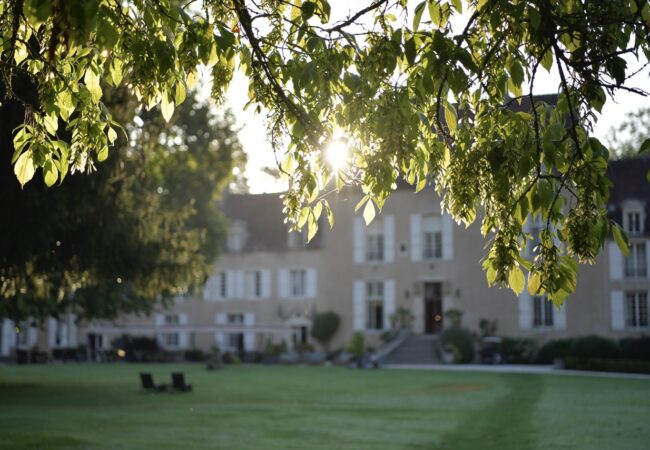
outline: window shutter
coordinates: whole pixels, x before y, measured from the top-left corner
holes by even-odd
[[[365,301],[365,282],[357,279],[354,283],[353,294],[353,327],[354,331],[361,331],[365,329],[365,307],[364,309]]]
[[[279,297],[282,298],[289,298],[289,273],[288,269],[280,269],[278,275],[279,281],[278,279]]]
[[[354,262],[358,264],[363,263],[365,259],[364,257],[365,247],[365,233],[363,219],[360,217],[354,216],[354,234],[353,238],[354,256]]]
[[[225,325],[227,321],[226,314],[222,313],[217,313],[215,316],[215,323],[218,325]]]
[[[610,293],[611,311],[611,322],[612,330],[624,330],[625,326],[624,299],[623,291],[613,291]]]
[[[650,279],[650,241],[646,240],[645,243],[646,257],[645,261],[646,267],[646,273],[648,278]]]
[[[204,287],[203,293],[203,297],[205,301],[214,301],[218,299],[220,294],[220,276],[218,271],[209,277]]]
[[[226,298],[231,299],[237,298],[237,292],[238,294],[237,285],[237,278],[236,271],[230,270],[226,272],[226,281],[227,285],[226,292]]]
[[[163,325],[164,323],[164,315],[162,314],[156,314],[155,317],[155,323],[156,327],[159,327]]]
[[[442,254],[443,260],[453,260],[454,256],[453,249],[454,249],[453,238],[453,231],[454,223],[452,217],[448,214],[444,214],[442,217],[442,237],[443,245]]]
[[[245,298],[245,272],[243,271],[235,271],[235,298]]]
[[[2,333],[1,340],[2,345],[0,349],[0,356],[9,356],[11,348],[12,348],[15,341],[14,322],[8,319],[4,319],[0,324],[1,329],[0,332]]]
[[[68,314],[68,348],[76,348],[78,344],[77,345],[78,332],[76,322],[76,314]]]
[[[37,328],[33,326],[29,326],[28,329],[28,345],[30,348],[35,346],[37,344],[38,334],[38,330]]]
[[[220,352],[224,352],[226,349],[226,334],[222,332],[217,332],[219,333],[215,333],[215,343],[219,348]]]
[[[184,326],[188,325],[188,318],[187,314],[179,314],[179,325]]]
[[[395,220],[393,215],[388,215],[383,218],[384,234],[384,256],[385,262],[390,263],[394,262],[395,256]]]
[[[622,280],[623,261],[623,257],[617,245],[614,241],[610,241],[608,246],[609,252],[608,251],[609,259],[609,264],[610,280]]]
[[[420,261],[422,258],[422,218],[420,214],[412,214],[410,217],[410,242],[411,260],[414,262]]]
[[[248,333],[244,333],[244,349],[246,352],[250,352],[255,351],[256,343],[256,338],[255,333],[251,332],[246,332]]]
[[[271,271],[267,269],[268,270],[263,270],[261,271],[262,291],[262,298],[270,298],[271,296]]]
[[[563,305],[559,309],[554,306],[553,315],[554,324],[553,325],[555,329],[561,330],[565,330],[567,327],[567,318],[566,314],[567,306],[566,300]]]
[[[250,331],[244,334],[244,350],[248,352],[255,351],[255,332]],[[251,313],[244,313],[244,325],[247,327],[252,327],[255,323],[255,314]]]
[[[526,288],[519,297],[518,302],[519,328],[523,330],[532,328],[532,299]]]
[[[48,345],[50,349],[55,348],[56,346],[57,319],[53,317],[49,317],[48,320]],[[4,335],[3,338],[4,340]]]
[[[306,293],[308,298],[312,298],[316,297],[317,293],[317,273],[315,268],[308,268],[306,272],[306,280],[307,284],[306,288]]]
[[[384,283],[384,323],[384,329],[391,329],[391,324],[390,317],[394,314],[396,305],[395,304],[395,280],[386,280]]]
[[[178,337],[179,349],[184,349],[188,348],[189,344],[188,341],[189,341],[187,332],[179,332]]]

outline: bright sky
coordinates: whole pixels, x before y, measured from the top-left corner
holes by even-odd
[[[226,106],[230,107],[236,116],[240,128],[239,137],[248,156],[248,162],[246,170],[250,189],[252,193],[279,192],[286,189],[286,184],[266,174],[261,170],[265,167],[276,167],[276,159],[271,146],[266,136],[265,113],[256,114],[253,106],[245,111],[243,109],[248,100],[248,79],[241,73],[235,75],[228,92]],[[597,123],[595,131],[595,136],[604,141],[609,130],[622,122],[628,113],[635,111],[641,107],[648,104],[650,100],[631,93],[619,91],[614,99],[609,98]],[[535,94],[554,93],[558,92],[559,76],[555,69],[549,74],[541,68],[536,77]],[[346,17],[357,10],[350,11],[349,5],[355,3],[348,0],[330,0],[332,8],[332,18],[335,21]],[[646,69],[629,80],[631,86],[648,87],[649,81],[648,69]],[[627,65],[638,68],[638,63],[630,59]],[[466,19],[463,16],[456,18],[463,26]],[[362,8],[368,2],[358,2],[357,8]]]

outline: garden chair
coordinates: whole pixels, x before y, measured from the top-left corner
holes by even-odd
[[[186,384],[184,378],[184,373],[172,373],[172,389],[183,392],[188,392],[192,390],[191,384]]]
[[[143,390],[151,392],[159,392],[167,390],[167,385],[163,384],[156,385],[153,380],[153,377],[151,373],[140,373],[140,377],[142,388]]]

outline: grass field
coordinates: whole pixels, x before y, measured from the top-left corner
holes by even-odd
[[[69,365],[62,366],[0,367],[0,448],[5,449],[193,449],[208,448],[231,449],[519,449],[602,449],[641,450],[650,448],[650,381],[583,377],[390,370],[366,371],[337,368],[237,366],[210,373],[200,365]],[[190,394],[148,394],[139,391],[138,372],[151,371],[158,382],[168,382],[170,371],[182,370],[195,389]]]

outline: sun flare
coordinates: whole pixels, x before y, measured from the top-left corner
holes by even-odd
[[[327,146],[326,151],[326,158],[333,170],[337,172],[342,169],[347,165],[349,153],[348,149],[347,144],[344,139],[335,139]]]

